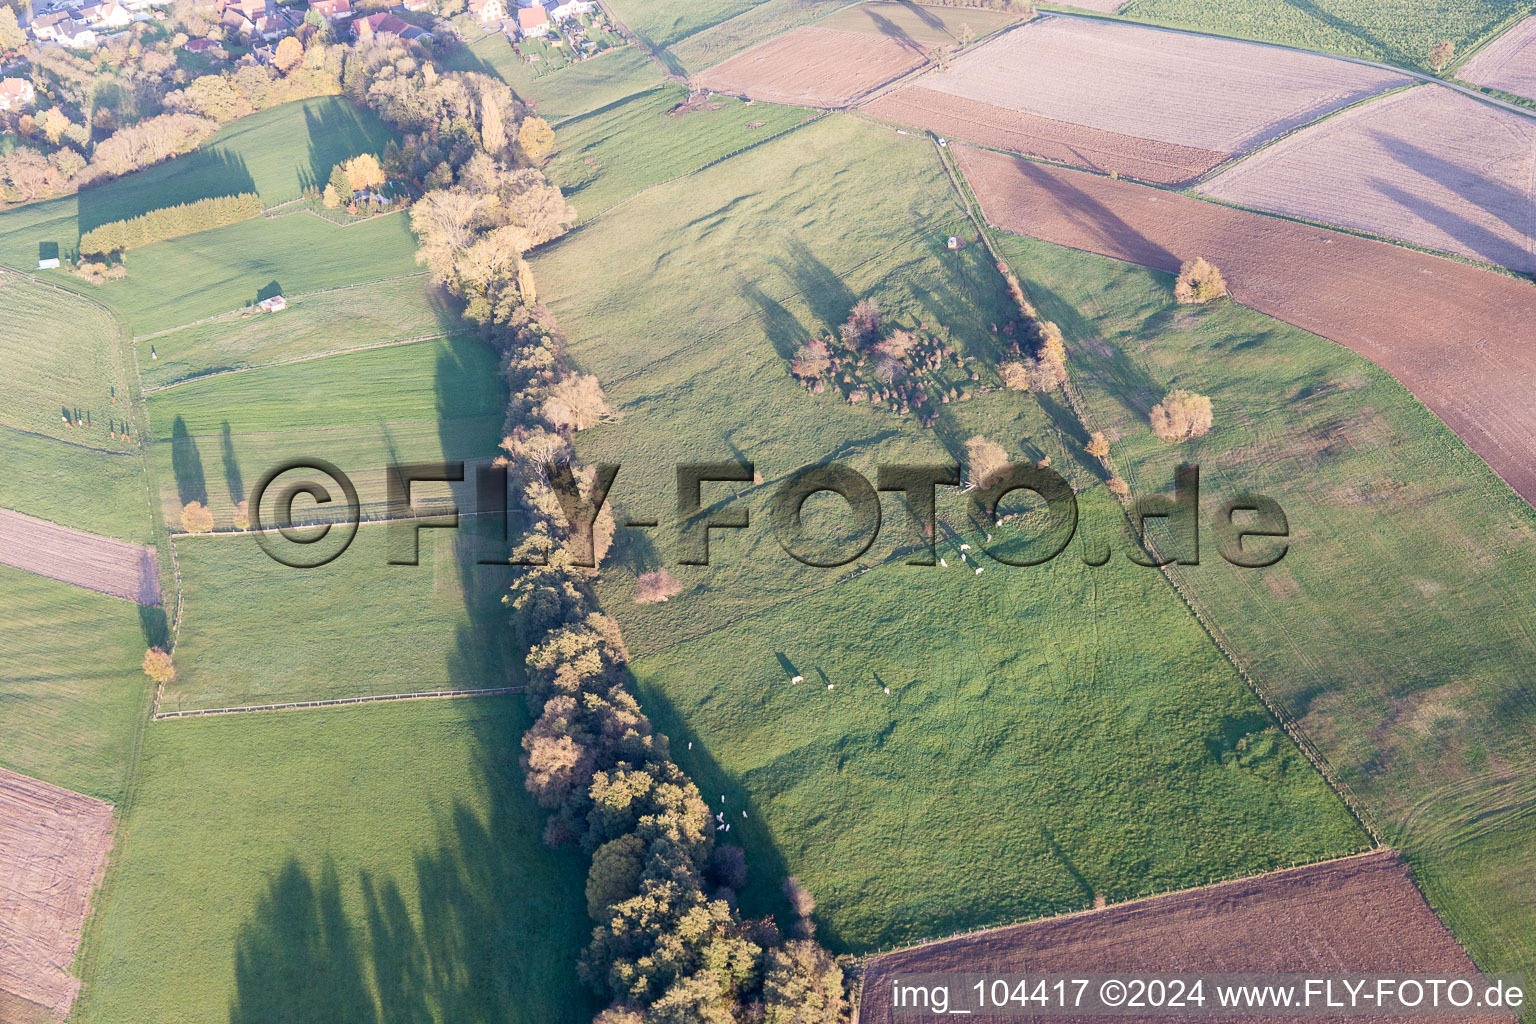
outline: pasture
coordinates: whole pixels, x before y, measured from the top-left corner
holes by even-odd
[[[109,423],[129,418],[129,394],[123,372],[120,329],[108,311],[100,305],[18,274],[0,274],[0,356],[7,369],[0,387],[0,425],[108,452],[131,451],[129,441],[112,438]]]
[[[486,71],[501,77],[523,102],[531,104],[539,115],[553,125],[605,107],[620,100],[663,84],[664,76],[638,47],[627,46],[605,51],[588,59],[546,75],[535,77],[514,53],[504,34],[493,33],[476,40],[447,64],[461,69]]]
[[[185,605],[177,657],[178,677],[166,687],[160,710],[165,712],[454,689],[489,689],[511,685],[521,662],[509,646],[511,636],[500,599],[511,580],[510,566],[476,566],[472,519],[463,519],[463,531],[421,530],[418,566],[387,564],[396,551],[410,554],[408,529],[403,548],[391,543],[391,527],[379,524],[361,525],[353,543],[338,560],[316,569],[294,569],[270,559],[251,536],[216,536],[178,539]]]
[[[1457,77],[1466,82],[1536,101],[1536,17],[1528,17],[1480,51],[1458,71]]]
[[[659,533],[622,532],[599,586],[604,607],[622,623],[645,707],[714,806],[718,795],[754,866],[743,904],[750,914],[776,910],[780,877],[796,873],[817,896],[819,933],[839,949],[859,950],[1133,895],[1360,849],[1365,835],[1209,643],[1158,574],[1123,562],[1096,571],[1072,556],[1033,571],[961,560],[960,541],[973,542],[960,502],[944,491],[940,550],[948,568],[902,565],[916,536],[896,505],[878,545],[856,563],[829,571],[796,564],[781,550],[762,514],[770,487],[798,465],[836,457],[871,475],[875,464],[951,457],[977,431],[1032,459],[1048,456],[1083,489],[1083,517],[1100,544],[1121,538],[1117,506],[1072,454],[1077,444],[1060,411],[996,387],[990,369],[1015,314],[982,246],[948,252],[943,241],[966,223],[931,143],[835,115],[722,164],[653,189],[537,255],[534,269],[582,370],[598,374],[624,422],[582,433],[581,456],[623,464],[611,498],[625,515],[661,515]],[[975,362],[972,401],[947,404],[933,433],[889,412],[806,392],[788,377],[785,363],[801,342],[836,325],[862,297],[876,298],[890,323],[940,332]],[[751,458],[765,487],[714,485],[709,502],[738,493],[753,512],[752,529],[715,533],[711,567],[679,567],[668,508],[676,462]],[[639,607],[630,598],[635,574],[665,565],[685,590],[666,605]]]
[[[999,10],[930,6],[899,0],[872,0],[836,11],[816,24],[820,28],[880,34],[924,46],[960,44],[969,28],[972,40],[978,40],[1018,21],[1017,16]]]
[[[1427,56],[1431,45],[1448,38],[1462,54],[1530,8],[1524,0],[1441,0],[1435,3],[1382,3],[1378,0],[1228,0],[1215,4],[1200,0],[1133,0],[1118,12],[1128,18],[1364,58],[1429,71]]]
[[[464,331],[466,327],[423,271],[415,276],[302,294],[287,293],[288,308],[277,315],[246,309],[141,341],[141,376],[147,391],[153,391],[189,378],[301,360],[351,350]],[[154,361],[143,357],[151,343],[157,352]]]
[[[669,72],[680,75],[700,71],[750,47],[814,21],[849,4],[851,0],[713,0],[681,6],[658,0],[621,0],[612,7],[620,20],[647,44],[657,49],[658,56]]]
[[[1446,89],[1425,85],[1369,103],[1293,135],[1239,163],[1199,187],[1201,192],[1220,200],[1383,236],[1529,273],[1536,272],[1536,220],[1531,215],[1536,167],[1536,119],[1501,110]]]
[[[148,731],[134,803],[127,813],[109,895],[86,938],[83,992],[73,1019],[90,1024],[171,1020],[185,1024],[271,1024],[276,1021],[452,1021],[467,1024],[570,1024],[589,1021],[598,1007],[577,981],[573,965],[587,934],[580,857],[546,850],[539,841],[541,815],[524,792],[514,750],[527,720],[519,698],[505,697],[223,717],[159,724]]]
[[[1536,898],[1525,865],[1536,828],[1527,752],[1536,709],[1529,671],[1536,649],[1527,626],[1536,614],[1529,581],[1536,572],[1536,514],[1388,373],[1338,345],[1228,301],[1197,311],[1175,304],[1166,274],[1011,235],[1005,253],[1037,303],[1067,334],[1071,366],[1094,427],[1110,434],[1113,465],[1139,495],[1166,488],[1172,458],[1199,463],[1207,516],[1226,497],[1246,490],[1279,501],[1291,525],[1290,552],[1272,569],[1231,571],[1222,563],[1175,569],[1181,587],[1259,685],[1287,709],[1414,867],[1433,906],[1485,970],[1530,971],[1536,964]],[[1171,447],[1151,436],[1146,411],[1172,387],[1186,387],[1212,398],[1216,427],[1201,440]],[[1446,300],[1458,312],[1471,304]]]
[[[764,104],[747,105],[735,98],[721,97],[689,104],[687,87],[668,85],[629,97],[592,114],[569,121],[558,133],[559,152],[544,169],[552,181],[560,186],[584,222],[647,187],[693,171],[794,127],[809,115],[802,109]]]
[[[0,565],[0,584],[5,595],[6,629],[0,633],[0,703],[7,711],[0,719],[0,766],[111,802],[121,798],[143,720],[148,716],[150,684],[139,665],[147,645],[162,642],[163,623],[156,611]]]
[[[234,311],[272,294],[315,291],[419,273],[415,259],[416,241],[404,212],[381,216],[342,227],[309,213],[297,212],[281,216],[260,218],[134,249],[127,256],[128,277],[92,289],[92,295],[121,313],[132,336],[156,333]],[[153,362],[147,350],[139,351],[140,364]]]
[[[117,454],[0,427],[0,462],[6,469],[0,476],[0,507],[13,509],[74,528],[135,543],[149,543],[153,537],[154,527],[143,462],[137,448]]]
[[[232,122],[196,151],[73,195],[9,210],[0,221],[0,264],[27,271],[37,265],[40,244],[54,243],[65,253],[72,252],[84,230],[155,209],[208,197],[255,191],[269,207],[298,198],[303,189],[323,187],[334,164],[363,152],[381,153],[392,133],[379,118],[339,97],[324,97],[287,104]],[[72,287],[88,287],[61,273],[56,280]]]
[[[147,400],[155,439],[150,456],[156,463],[166,519],[175,525],[180,508],[194,499],[209,507],[219,528],[231,526],[234,508],[268,469],[289,459],[319,456],[354,478],[366,517],[377,518],[385,512],[385,467],[397,463],[494,457],[505,412],[505,391],[492,350],[474,337],[456,336],[211,377],[155,392]]]

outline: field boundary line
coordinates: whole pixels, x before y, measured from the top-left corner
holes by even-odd
[[[211,315],[179,325],[142,335],[129,337],[129,341],[136,345],[138,342],[152,339],[218,320],[240,316],[255,308],[253,304]],[[428,276],[429,271],[420,271],[414,273],[351,283],[333,287],[293,293],[291,297],[296,299],[316,295],[327,294],[380,284]]]
[[[143,388],[144,395],[154,394],[181,386],[226,375],[296,364],[336,356],[408,345],[473,333],[466,329],[457,331],[448,331],[346,348],[328,350],[274,361],[208,371],[162,384]]]
[[[1330,53],[1309,48],[1162,24],[1134,20],[1110,14],[1101,14],[1075,10],[1051,9],[1048,14],[1054,17],[1091,21],[1109,22],[1140,27],[1148,30],[1231,41],[1345,62],[1401,74],[1449,89],[1471,98],[1530,119],[1536,119],[1536,111],[1503,101],[1449,79],[1388,63]]]
[[[109,456],[132,456],[136,453],[131,450],[117,450],[101,448],[94,445],[76,443],[68,439],[28,429],[5,423],[0,423],[0,429],[24,436],[61,443],[82,450]]]
[[[1407,860],[1398,849],[1388,846],[1380,846],[1373,849],[1274,868],[1252,874],[1241,874],[1213,879],[1201,884],[1152,892],[1111,903],[1052,914],[1014,919],[1007,923],[983,926],[911,943],[886,947],[856,956],[857,962],[866,966],[876,958],[893,953],[919,949],[937,944],[1006,930],[1024,925],[1077,917],[1140,902],[1189,893],[1196,893],[1214,886],[1244,881],[1262,879],[1276,875],[1392,853],[1406,866]]]
[[[1167,563],[1159,566],[1159,572],[1189,611],[1202,630],[1276,722],[1317,770],[1378,848],[1386,845],[1375,819],[1280,702],[1269,695],[1247,670],[1225,638],[1193,601]],[[976,226],[988,250],[999,265],[1008,266],[993,243],[987,223],[965,190],[959,169],[951,165],[952,155],[934,139],[934,145],[968,215]],[[1083,431],[1091,435],[1096,424],[1076,388],[1075,380],[1070,379],[1061,387],[1067,403]],[[1148,554],[1157,557],[1155,545],[1142,531],[1137,531],[1128,511],[1128,497],[1120,497],[1122,512],[1131,531]],[[1111,471],[1107,456],[1101,460],[1106,471]]]
[[[290,710],[313,709],[375,703],[430,699],[449,699],[517,694],[525,691],[523,685],[502,687],[440,690],[340,698],[206,709],[165,712],[156,711],[152,717],[154,721],[167,721],[210,716]]]

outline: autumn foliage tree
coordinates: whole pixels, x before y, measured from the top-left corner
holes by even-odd
[[[524,119],[519,128],[517,138],[519,146],[529,161],[538,165],[553,151],[555,140],[553,129],[542,118],[531,116]]]
[[[1179,389],[1170,393],[1150,411],[1150,423],[1154,434],[1161,440],[1171,443],[1201,437],[1209,431],[1213,423],[1212,403],[1209,398],[1187,390]]]
[[[191,534],[203,534],[213,531],[214,523],[212,513],[201,502],[191,501],[184,506],[181,512],[180,518],[184,531]]]
[[[1093,432],[1086,447],[1087,453],[1101,460],[1110,453],[1110,443],[1103,432]]]
[[[175,671],[171,654],[156,645],[148,649],[145,654],[142,663],[143,672],[153,681],[158,684],[168,683],[174,679]]]
[[[1002,446],[980,435],[975,435],[966,442],[967,459],[969,470],[969,484],[971,488],[986,487],[993,476],[1009,464],[1009,458]]]
[[[1430,48],[1428,54],[1428,60],[1430,65],[1437,74],[1441,73],[1451,62],[1455,55],[1455,43],[1449,40],[1443,40],[1433,44]]]
[[[303,46],[295,36],[286,36],[277,44],[272,63],[282,74],[287,75],[300,65],[304,57]]]
[[[1227,294],[1227,285],[1219,269],[1201,257],[1182,264],[1175,286],[1175,299],[1184,304],[1204,304]]]

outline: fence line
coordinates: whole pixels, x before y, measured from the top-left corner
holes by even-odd
[[[311,701],[303,701],[246,706],[153,713],[152,719],[156,721],[243,713],[331,707],[380,702],[428,699],[439,699],[517,694],[525,691],[523,686],[491,688],[442,690],[382,695],[374,695]]]

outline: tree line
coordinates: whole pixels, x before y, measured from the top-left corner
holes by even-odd
[[[501,81],[471,72],[440,72],[431,62],[409,60],[388,43],[361,46],[345,70],[345,88],[406,134],[396,160],[426,169],[427,193],[412,207],[412,223],[432,277],[463,302],[463,313],[499,351],[509,390],[504,446],[514,500],[530,526],[513,557],[525,564],[507,596],[512,628],[527,652],[527,699],[535,720],[521,740],[525,786],[548,815],[543,835],[549,845],[575,847],[591,857],[585,903],[595,929],[579,965],[581,977],[611,1001],[599,1024],[840,1024],[851,1017],[850,976],[812,937],[810,895],[797,885],[788,889],[801,922],[787,942],[771,919],[743,920],[735,896],[747,878],[741,847],[716,843],[717,824],[695,784],[672,758],[666,737],[655,732],[632,692],[627,653],[616,622],[600,610],[590,585],[597,568],[584,568],[577,554],[590,543],[600,565],[614,531],[611,516],[598,516],[590,538],[579,536],[578,520],[551,483],[566,472],[589,494],[593,470],[573,466],[575,433],[615,417],[596,378],[570,368],[554,318],[538,302],[525,252],[566,232],[576,214],[538,167],[554,140],[546,124],[530,115]]]
[[[234,195],[205,198],[189,203],[157,209],[132,218],[105,223],[86,232],[81,237],[79,247],[81,255],[107,255],[154,242],[183,236],[257,217],[263,213],[263,206],[257,193],[241,193]]]

